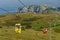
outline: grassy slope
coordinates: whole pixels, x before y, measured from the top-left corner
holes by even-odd
[[[0,28],[0,40],[49,40],[49,31],[47,34],[43,34],[43,32],[41,31],[36,31],[32,29],[26,29],[24,32],[23,30],[21,34],[16,34],[14,31],[14,27],[10,27],[8,28],[2,25],[4,27]],[[28,13],[30,14],[26,13],[19,14],[20,16],[20,22],[23,20],[27,19],[28,20],[30,18],[40,18],[38,20],[34,21],[33,21],[31,25],[34,26],[36,26],[36,24],[40,24],[39,25],[47,23],[46,24],[47,24],[48,20],[49,22],[50,18],[49,20],[50,16],[53,20],[56,15],[57,17],[57,23],[60,23],[59,18],[60,18],[59,15],[55,14],[57,15],[53,14],[36,14]],[[1,21],[0,25],[2,23],[5,23],[6,20],[10,20],[15,18],[16,14],[10,15],[12,14],[7,14],[3,16],[0,16],[0,23]],[[60,33],[55,33],[52,29],[52,40],[60,40]],[[30,22],[31,22],[31,21],[30,20]]]
[[[31,29],[26,29],[24,32],[23,30],[21,34],[17,34],[14,32],[14,28],[10,27],[12,28],[6,29],[8,28],[4,28],[0,29],[0,40],[49,40],[49,31],[47,34],[43,34],[43,32],[41,31],[35,31]],[[52,40],[60,40],[60,34],[58,33],[56,33],[52,31]]]

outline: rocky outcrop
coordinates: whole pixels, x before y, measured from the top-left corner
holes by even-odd
[[[47,12],[45,13],[53,12],[57,11],[57,8],[55,7],[50,6],[46,5],[41,5],[39,6],[35,5],[29,5],[31,6],[27,6],[20,8],[18,8],[18,12]]]

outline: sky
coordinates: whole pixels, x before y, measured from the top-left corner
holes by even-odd
[[[59,3],[60,5],[60,0],[21,0],[25,5],[38,4],[46,4],[56,6],[60,6]],[[21,5],[22,4],[17,1],[19,0],[0,0],[0,6],[6,6],[6,7],[14,5],[15,6]]]
[[[24,6],[17,0],[0,0],[0,8],[1,8],[3,8],[10,11],[14,11],[19,7]],[[60,5],[60,0],[20,0],[26,5],[36,5],[34,4],[39,5],[45,4],[53,6],[60,7],[59,3]],[[1,9],[0,10],[1,13]]]

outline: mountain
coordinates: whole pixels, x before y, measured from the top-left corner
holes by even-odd
[[[58,11],[56,7],[48,6],[50,7],[48,7],[44,10],[41,12],[50,13],[54,13]]]
[[[51,12],[52,13],[56,11],[58,11],[59,8],[57,8],[52,6],[44,5],[39,5],[41,6],[37,5],[29,5],[31,6],[26,6],[18,9],[18,12],[37,12],[37,13],[41,12],[45,13],[43,12],[50,13]]]
[[[60,7],[57,7],[58,11],[60,11]]]

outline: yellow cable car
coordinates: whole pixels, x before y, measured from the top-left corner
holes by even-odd
[[[15,32],[17,33],[21,33],[21,26],[22,28],[21,24],[17,23],[19,24],[15,24]]]

